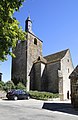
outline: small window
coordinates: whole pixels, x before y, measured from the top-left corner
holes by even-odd
[[[68,69],[68,74],[69,72],[69,67]]]
[[[66,60],[69,62],[69,59]]]
[[[37,40],[38,39],[34,38],[34,44],[37,45]]]

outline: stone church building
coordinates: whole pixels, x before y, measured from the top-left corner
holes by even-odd
[[[24,41],[18,41],[16,48],[13,51],[13,52],[16,56],[16,58],[13,58],[12,61],[12,78],[13,82],[20,81],[25,85],[26,85],[28,91],[31,90],[46,91],[48,92],[59,93],[61,100],[69,99],[70,97],[70,81],[69,76],[72,71],[73,71],[73,66],[70,51],[69,49],[64,50],[50,55],[44,57],[42,54],[42,46],[43,42],[32,32],[32,22],[29,16],[25,22],[25,31],[27,32],[26,36],[26,40]]]

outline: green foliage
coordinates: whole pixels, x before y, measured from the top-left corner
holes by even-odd
[[[0,81],[0,83],[3,87],[5,83],[2,81]]]
[[[4,90],[7,91],[13,89],[15,89],[15,86],[13,82],[11,81],[9,81],[5,83]]]
[[[0,90],[3,90],[3,87],[0,83]]]
[[[18,89],[25,90],[26,92],[26,88],[20,81],[17,85],[13,85],[15,84],[11,81],[7,81],[5,84],[3,81],[0,81],[0,90],[3,90],[8,91],[12,89]]]
[[[29,93],[32,98],[42,100],[46,100],[56,98],[60,97],[59,96],[59,94],[57,92],[56,94],[47,92],[42,92],[34,91],[30,91]]]
[[[21,27],[19,27],[19,23],[13,16],[14,12],[18,10],[19,10],[19,9],[24,1],[25,0],[0,0],[0,60],[3,61],[7,59],[7,56],[8,54],[12,56],[12,57],[16,57],[15,56],[11,51],[11,48],[15,48],[16,46],[17,41],[20,40],[25,40],[25,32],[23,32]]]
[[[0,81],[0,90],[3,90],[5,83],[2,81]]]
[[[16,89],[20,89],[25,90],[27,88],[20,82],[19,82],[16,87]]]

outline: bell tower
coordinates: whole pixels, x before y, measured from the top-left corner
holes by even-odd
[[[28,17],[25,22],[25,30],[27,34],[26,37],[26,47],[27,45],[26,50],[26,66],[27,64],[26,69],[26,73],[27,79],[26,77],[27,81],[27,86],[26,84],[27,88],[28,92],[30,89],[30,74],[33,67],[33,65],[34,61],[39,57],[37,56],[42,56],[42,41],[33,33],[32,28],[32,22],[30,18],[31,17]]]
[[[13,52],[16,56],[16,58],[12,58],[12,78],[11,78],[16,85],[18,81],[19,82],[21,81],[26,87],[28,92],[30,89],[30,74],[33,67],[33,65],[34,61],[39,57],[37,56],[42,56],[42,42],[32,31],[32,22],[30,18],[31,17],[28,17],[25,22],[26,39],[25,41],[20,41],[18,42],[16,47],[13,51]]]

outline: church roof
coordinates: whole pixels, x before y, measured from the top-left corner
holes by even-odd
[[[33,62],[36,63],[41,62],[46,64],[47,62],[47,60],[41,56],[40,56]]]
[[[69,77],[70,79],[73,78],[78,78],[78,64],[76,67],[70,75]]]
[[[60,60],[64,57],[66,53],[69,49],[68,49],[61,51],[50,55],[43,57],[46,59],[48,63],[51,62],[55,62]]]

